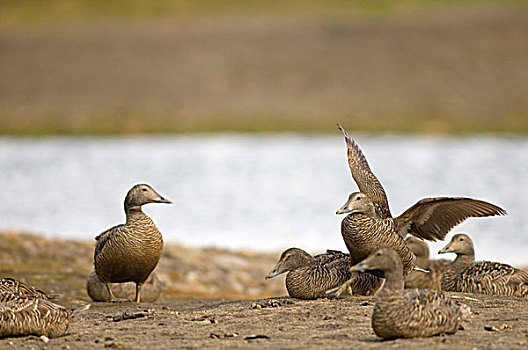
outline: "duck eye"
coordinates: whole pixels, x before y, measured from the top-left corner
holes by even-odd
[[[146,188],[142,188],[142,191],[146,192],[148,190]]]
[[[356,197],[356,200],[361,200],[361,197],[357,196],[359,197]]]
[[[463,238],[459,238],[459,241],[463,241],[464,239]]]

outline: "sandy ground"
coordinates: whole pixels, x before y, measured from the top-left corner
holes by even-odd
[[[44,348],[55,349],[84,349],[117,348],[151,349],[170,348],[198,349],[209,348],[272,348],[295,349],[306,348],[417,349],[427,348],[444,349],[526,349],[528,345],[528,313],[525,300],[505,297],[501,298],[471,295],[477,300],[464,300],[476,314],[454,335],[443,335],[425,339],[382,341],[373,333],[369,322],[374,302],[374,297],[348,297],[337,300],[324,299],[313,301],[304,301],[287,298],[256,300],[211,299],[175,300],[169,302],[136,305],[128,302],[119,304],[93,303],[91,309],[80,312],[73,317],[68,333],[63,337],[52,339],[47,343],[33,336],[0,340],[0,348],[11,346],[18,349]]]
[[[426,347],[432,348],[481,349],[526,349],[528,345],[528,300],[508,297],[496,297],[473,295],[452,294],[471,307],[474,314],[455,335],[434,337],[427,339],[401,340],[383,342],[375,336],[369,324],[375,297],[351,297],[305,301],[285,297],[283,276],[264,282],[263,275],[274,266],[278,255],[208,249],[191,249],[168,244],[156,273],[163,283],[162,296],[154,303],[98,303],[90,301],[85,290],[85,279],[92,267],[92,255],[93,243],[46,239],[39,236],[15,232],[0,233],[0,276],[12,276],[31,283],[51,293],[59,294],[59,303],[77,310],[72,318],[69,330],[65,336],[45,342],[36,336],[0,339],[0,349],[60,349],[131,348],[135,349],[184,348],[343,348],[379,349],[392,348],[415,349]],[[89,303],[90,309],[79,311]]]

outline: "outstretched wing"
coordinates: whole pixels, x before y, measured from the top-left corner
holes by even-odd
[[[360,148],[344,129],[338,124],[337,125],[344,135],[347,145],[347,153],[348,161],[352,176],[360,191],[365,194],[373,203],[380,218],[385,218],[392,217],[389,207],[386,194],[380,182],[372,172],[364,155]]]
[[[483,217],[501,215],[507,215],[505,210],[493,204],[481,200],[459,197],[438,197],[436,198],[426,198],[419,201],[408,209],[398,217],[394,219],[397,233],[404,237],[409,234],[428,240],[435,241],[438,239],[444,239],[447,233],[454,227],[470,217]]]

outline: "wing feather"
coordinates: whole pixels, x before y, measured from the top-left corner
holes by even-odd
[[[352,176],[358,187],[361,192],[367,195],[374,204],[376,208],[376,211],[381,218],[385,218],[392,217],[390,211],[386,194],[384,189],[380,182],[371,170],[365,156],[357,144],[341,126],[337,124],[338,127],[342,132],[345,138],[347,146],[347,153],[348,161]]]
[[[438,239],[444,239],[446,235],[452,228],[461,223],[470,217],[483,217],[501,215],[506,215],[506,211],[495,205],[485,201],[461,197],[438,197],[434,198],[426,198],[419,201],[408,209],[394,220],[396,224],[396,231],[403,237],[409,234],[428,240],[435,241]]]

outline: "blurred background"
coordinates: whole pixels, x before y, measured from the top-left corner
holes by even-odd
[[[394,216],[422,198],[441,195],[466,196],[488,200],[507,209],[507,218],[472,219],[452,232],[467,232],[475,241],[478,258],[527,265],[528,233],[528,137],[528,1],[378,0],[187,1],[91,0],[0,0],[0,180],[4,186],[0,203],[0,230],[23,230],[49,236],[90,241],[102,231],[125,220],[121,203],[131,185],[146,182],[176,203],[172,206],[148,205],[145,209],[162,230],[166,241],[195,246],[274,251],[295,245],[313,252],[345,248],[340,235],[340,218],[334,214],[356,187],[349,174],[343,137],[334,124],[339,121],[358,142],[387,192]],[[435,252],[445,243],[433,245]]]

